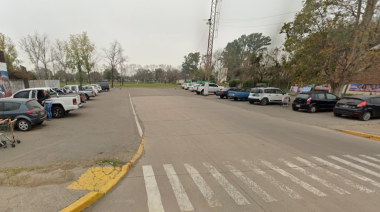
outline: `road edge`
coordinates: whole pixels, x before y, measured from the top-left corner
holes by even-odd
[[[143,132],[141,127],[138,121],[137,116],[135,112],[132,100],[129,93],[129,97],[132,108],[133,114],[135,118],[136,123],[141,139],[140,145],[135,155],[134,156],[126,165],[122,166],[122,170],[121,171],[115,178],[111,180],[103,187],[102,188],[101,192],[94,192],[92,191],[88,193],[65,208],[60,211],[61,212],[79,212],[98,200],[110,190],[125,176],[129,169],[136,161],[141,155],[144,149],[145,144],[145,140],[143,136]]]
[[[369,134],[358,132],[347,130],[339,130],[342,132],[353,135],[362,137],[378,141],[380,141],[380,136],[371,134]]]

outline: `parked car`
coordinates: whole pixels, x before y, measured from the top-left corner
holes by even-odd
[[[228,92],[228,98],[231,98],[235,100],[235,101],[240,100],[248,100],[248,99],[251,89],[245,88],[244,88],[243,89],[235,91],[232,91]]]
[[[27,99],[21,98],[17,99],[11,98],[2,98],[0,101],[0,118],[3,119],[11,118],[12,120],[17,119],[15,126],[22,131],[29,131],[33,125],[42,124],[46,120],[47,116],[45,109],[34,99]]]
[[[248,99],[251,104],[258,102],[262,105],[266,105],[270,103],[278,103],[282,104],[282,100],[286,97],[290,98],[288,94],[282,91],[281,89],[273,87],[269,87],[263,88],[265,87],[260,87],[258,88],[252,88],[249,96]]]
[[[352,96],[348,97],[344,97],[338,101],[336,105],[333,110],[335,116],[340,116],[344,115],[352,117],[358,117],[361,121],[366,121],[374,117],[380,117],[380,97],[378,96]]]
[[[96,96],[94,91],[91,89],[93,88],[89,89],[84,89],[78,85],[67,85],[63,87],[63,88],[67,90],[71,93],[75,93],[80,94],[84,93],[86,97],[86,100],[88,100],[92,97],[95,97]]]
[[[216,96],[218,96],[223,99],[225,96],[228,100],[228,93],[231,91],[238,91],[241,89],[234,87],[230,87],[232,88],[225,88],[222,90],[216,92]]]
[[[108,82],[98,82],[97,85],[98,83],[101,87],[101,89],[108,92],[110,87]]]
[[[64,88],[61,89],[57,88],[51,88],[50,91],[50,95],[56,95],[60,96],[61,95],[75,97],[73,96],[79,95],[80,97],[81,103],[86,103],[87,99],[86,95],[83,93],[78,94],[74,93],[70,93],[70,91]]]
[[[210,94],[214,94],[218,91],[222,90],[225,88],[222,86],[218,86],[218,85],[213,83],[209,83],[208,89],[208,93]],[[204,93],[204,86],[206,85],[202,84],[201,85],[197,87],[196,93],[199,95],[201,94],[202,96]]]
[[[194,84],[190,86],[188,90],[192,92],[196,91],[193,89],[200,85],[201,84]]]
[[[191,87],[190,86],[194,85],[191,83],[185,83],[184,88],[186,90],[187,90]]]
[[[70,111],[75,110],[80,108],[81,102],[80,97],[79,95],[71,96],[60,96],[58,94],[51,96],[52,104],[52,112],[53,118],[61,118],[67,115]],[[52,88],[48,87],[43,87],[41,88],[31,88],[23,89],[17,92],[10,97],[11,98],[19,98],[34,99],[34,100],[42,98],[44,95],[44,90],[48,90]]]
[[[331,93],[318,91],[311,91],[313,92],[301,93],[297,94],[297,95],[295,99],[292,104],[292,108],[294,111],[298,111],[300,109],[305,109],[309,111],[311,113],[313,113],[319,110],[333,110],[334,107],[340,98]]]
[[[82,86],[82,90],[92,90],[95,94],[95,96],[97,96],[99,92],[98,90],[95,86],[89,85],[85,85],[87,86]]]
[[[93,86],[97,89],[98,93],[102,92],[102,89],[100,85],[98,84],[89,84],[89,86]]]

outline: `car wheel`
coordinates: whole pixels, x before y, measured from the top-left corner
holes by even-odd
[[[363,121],[368,121],[371,117],[371,113],[369,112],[365,112],[359,116],[359,119]]]
[[[204,95],[204,90],[202,90],[201,93],[201,95]]]
[[[85,96],[85,100],[86,102],[89,98],[87,94]]]
[[[335,113],[334,111],[334,116],[339,117],[343,116],[341,115],[343,114]]]
[[[260,101],[261,105],[267,105],[268,103],[268,99],[265,98]]]
[[[61,118],[65,116],[65,112],[63,108],[60,106],[56,106],[52,108],[52,116],[55,118]]]
[[[17,121],[17,128],[22,131],[29,131],[31,128],[31,124],[28,120],[22,119],[21,119]]]
[[[249,100],[250,105],[251,104],[253,104],[255,103],[251,100]]]
[[[201,93],[197,92],[196,91],[197,95],[201,95],[199,94]]]
[[[317,107],[315,106],[311,106],[308,111],[310,113],[315,113],[317,111]]]
[[[239,100],[237,98],[233,98],[235,102],[236,101]]]
[[[223,97],[225,96],[220,96],[221,99],[225,98]]]
[[[294,111],[298,111],[299,109],[300,108],[292,107],[293,112]]]

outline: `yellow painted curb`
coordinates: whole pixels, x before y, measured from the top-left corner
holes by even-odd
[[[138,150],[130,162],[123,166],[120,172],[116,175],[114,179],[111,180],[105,185],[101,188],[100,192],[91,192],[82,197],[59,212],[78,212],[82,210],[96,201],[105,194],[113,187],[125,176],[129,169],[136,161],[141,155],[144,148],[145,142],[144,138],[141,138],[141,142]]]
[[[369,134],[358,132],[346,130],[339,130],[342,132],[349,134],[358,136],[371,139],[374,140],[380,141],[380,136],[376,135]]]

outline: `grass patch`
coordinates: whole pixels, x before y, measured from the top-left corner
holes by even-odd
[[[122,161],[112,160],[104,159],[106,160],[100,160],[95,162],[95,164],[100,165],[110,164],[111,165],[114,167],[123,165],[126,163]]]

